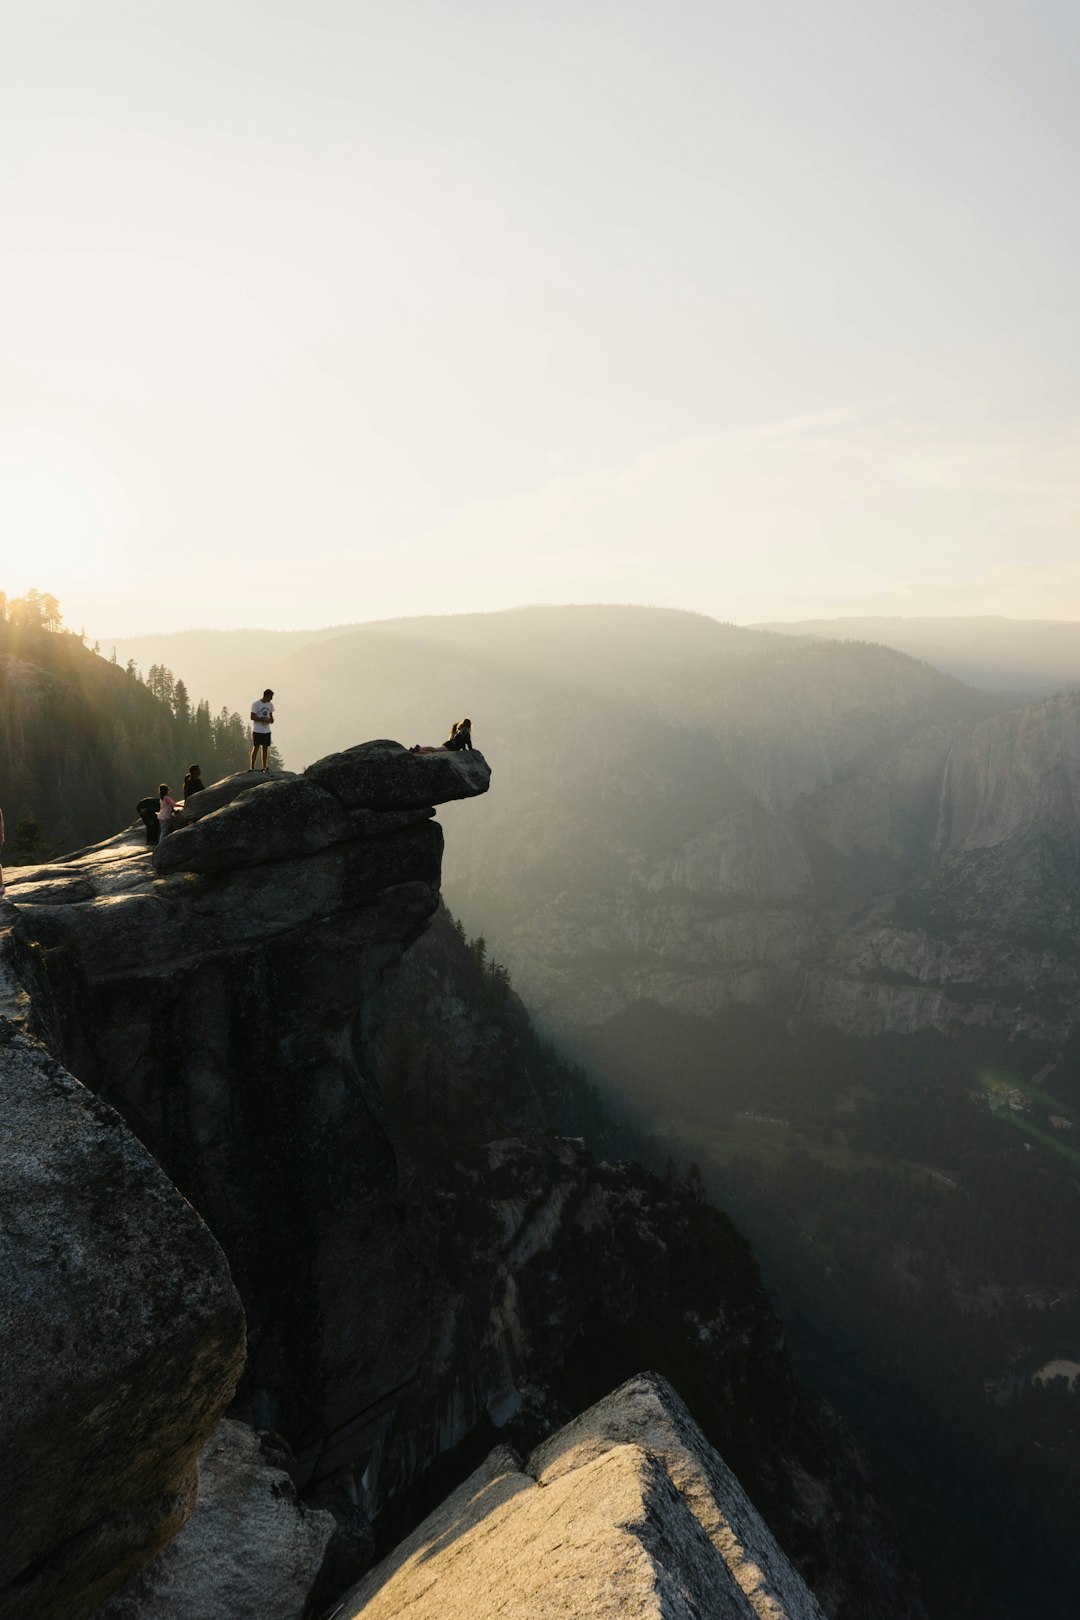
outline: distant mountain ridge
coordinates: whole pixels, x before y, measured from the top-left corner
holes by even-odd
[[[874,616],[763,623],[752,628],[799,638],[867,641],[885,645],[925,660],[975,686],[1001,690],[1048,691],[1080,681],[1080,622],[1047,620],[1022,620],[999,616],[963,617],[924,617]]]

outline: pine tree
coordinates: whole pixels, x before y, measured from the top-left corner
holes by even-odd
[[[7,854],[10,865],[21,865],[47,861],[57,853],[57,847],[47,836],[45,827],[29,812],[16,824]]]

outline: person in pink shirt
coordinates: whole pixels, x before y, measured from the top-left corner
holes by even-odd
[[[159,837],[164,838],[172,829],[172,818],[176,809],[176,802],[171,796],[169,786],[165,784],[159,784],[160,807],[157,813],[160,828]]]

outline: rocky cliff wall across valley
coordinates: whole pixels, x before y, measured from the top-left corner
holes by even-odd
[[[748,1005],[859,1037],[981,1031],[1043,1042],[1049,1061],[1073,1031],[1080,979],[1076,926],[1080,889],[1080,697],[1068,694],[993,714],[964,709],[959,690],[886,654],[896,688],[914,682],[903,703],[874,675],[872,649],[860,649],[868,680],[820,681],[794,656],[777,670],[749,664],[739,677],[749,714],[741,714],[731,692],[698,701],[693,713],[709,731],[640,724],[577,700],[551,717],[552,740],[541,749],[517,734],[508,743],[513,781],[485,839],[455,819],[446,886],[450,903],[495,945],[542,1024],[572,1044],[636,1004],[651,1002],[689,1017],[715,1020]]]

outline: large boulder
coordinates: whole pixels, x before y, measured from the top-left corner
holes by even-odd
[[[267,1439],[245,1424],[226,1418],[212,1436],[200,1458],[198,1500],[189,1523],[152,1563],[105,1605],[94,1620],[299,1620],[308,1613],[327,1548],[336,1530],[331,1514],[307,1508],[299,1502],[290,1477]]]
[[[178,810],[174,818],[178,825],[190,825],[217,811],[241,796],[259,787],[275,782],[296,780],[296,773],[287,771],[266,772],[245,770],[235,773],[212,784],[184,800],[182,810]]]
[[[304,777],[329,791],[346,808],[411,809],[477,796],[488,791],[491,771],[482,754],[475,750],[416,755],[396,742],[380,738],[325,757],[308,766]]]
[[[253,781],[245,774],[209,788],[195,800],[199,814],[177,817],[179,824],[155,849],[152,862],[157,873],[188,872],[214,873],[291,861],[338,845],[383,837],[434,815],[433,806],[404,810],[346,809],[330,792],[311,781],[289,777]],[[239,792],[221,798],[221,791],[239,783]],[[203,810],[201,801],[213,796],[221,801]]]
[[[317,785],[301,780],[268,781],[162,839],[153,856],[155,869],[162,873],[181,870],[208,872],[258,865],[314,853],[350,837],[348,816],[336,799]]]
[[[703,1436],[672,1387],[654,1373],[633,1379],[533,1452],[525,1465],[503,1445],[405,1541],[349,1593],[340,1620],[473,1620],[752,1620],[823,1620],[822,1610],[784,1556],[738,1482]]]
[[[79,1620],[150,1559],[182,1527],[195,1501],[198,1454],[232,1396],[244,1361],[244,1319],[224,1256],[202,1222],[114,1113],[6,1019],[0,1019],[0,1480],[0,1617],[4,1620]]]

